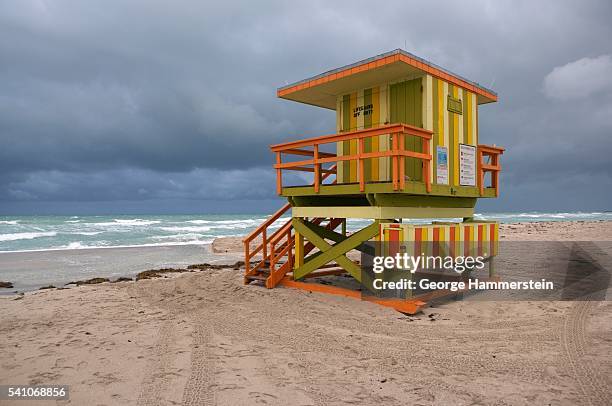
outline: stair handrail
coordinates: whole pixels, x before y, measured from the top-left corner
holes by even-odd
[[[267,233],[268,228],[292,207],[290,203],[287,203],[278,210],[258,227],[246,236],[243,241],[245,252],[245,274],[258,269],[269,259],[271,253],[267,252],[267,247],[269,240]],[[279,237],[287,235],[290,240],[291,232],[287,234],[285,228],[291,231],[291,220],[288,220],[286,223],[273,233],[270,237],[276,243]],[[251,260],[259,251],[263,251],[262,255],[262,259],[252,270],[250,264]],[[253,240],[260,235],[262,236],[262,242],[251,251],[250,245]],[[336,165],[333,165],[329,170],[321,176],[321,181],[323,181],[333,173],[335,173]]]
[[[258,227],[245,237],[243,240],[245,251],[245,270],[247,274],[250,270],[250,262],[252,257],[262,250],[263,250],[262,261],[255,268],[260,267],[266,260],[268,256],[266,249],[268,242],[267,233],[267,229],[284,214],[291,208],[290,203],[287,203],[278,210]],[[250,244],[257,236],[262,235],[262,242],[251,251]]]

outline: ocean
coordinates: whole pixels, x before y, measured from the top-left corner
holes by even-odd
[[[237,214],[235,215],[177,215],[73,216],[0,216],[0,254],[8,252],[20,252],[121,247],[144,247],[190,245],[208,245],[217,237],[242,236],[250,232],[266,219],[266,215]],[[477,214],[477,218],[499,221],[505,223],[547,221],[612,220],[612,212],[583,212],[561,213],[526,212],[524,213],[487,213]],[[359,229],[369,222],[354,220],[348,223],[349,230]],[[288,219],[282,218],[275,223],[275,228],[281,225]],[[427,219],[418,219],[415,223],[427,222]]]

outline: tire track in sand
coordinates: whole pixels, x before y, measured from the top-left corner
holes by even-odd
[[[185,406],[198,405],[215,405],[215,384],[214,380],[215,368],[214,361],[211,356],[210,350],[213,336],[211,327],[205,319],[194,318],[194,328],[191,352],[191,373],[184,390],[182,404]]]
[[[570,369],[583,393],[588,404],[592,406],[609,405],[609,390],[606,384],[596,369],[592,367],[590,361],[585,361],[585,356],[587,344],[585,335],[586,325],[589,315],[597,306],[598,302],[588,297],[583,300],[575,301],[573,305],[569,310],[569,314],[565,320],[562,338],[563,345]]]
[[[146,374],[141,384],[141,388],[138,399],[137,405],[142,406],[157,406],[164,403],[164,395],[170,383],[168,377],[170,373],[168,366],[172,364],[174,356],[170,349],[170,347],[175,340],[175,324],[170,320],[166,320],[157,332],[158,337],[153,352],[152,359],[147,363]]]
[[[174,362],[174,353],[171,349],[176,340],[176,321],[175,312],[155,302],[155,298],[150,291],[143,286],[137,285],[133,289],[133,294],[142,299],[150,305],[161,309],[167,313],[160,327],[156,333],[157,339],[151,352],[151,357],[148,363],[145,371],[145,375],[140,386],[140,391],[137,403],[138,406],[157,406],[166,403],[164,396],[169,388],[171,373],[170,368]]]

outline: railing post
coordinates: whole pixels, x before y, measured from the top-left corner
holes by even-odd
[[[484,172],[482,168],[482,164],[483,154],[481,149],[477,147],[477,177],[478,181],[479,193],[482,196],[484,193]]]
[[[315,193],[319,193],[319,187],[321,180],[321,165],[318,161],[319,157],[319,146],[318,144],[314,144],[313,158],[314,168],[314,189]]]
[[[391,133],[392,141],[392,175],[393,189],[398,191],[399,185],[398,162],[398,154],[397,156],[398,148],[398,140],[397,138],[399,133]]]
[[[277,193],[279,196],[282,192],[282,170],[281,168],[277,168]],[[276,155],[276,162],[279,166],[282,162],[281,156],[281,152],[279,150]]]
[[[362,156],[364,153],[364,138],[359,138],[358,158],[359,172],[359,181],[360,191],[364,193],[365,187],[365,173],[364,158],[363,160]]]
[[[250,245],[249,241],[245,241],[244,243],[245,255],[245,274],[248,274],[250,270]]]
[[[272,241],[270,248],[269,265],[269,271],[271,275],[275,270],[276,260],[275,252],[276,254],[276,241]]]
[[[265,262],[267,255],[267,230],[265,227],[262,233],[262,249],[263,261]]]
[[[494,188],[495,192],[495,196],[498,197],[499,195],[498,184],[499,186],[498,180],[499,182],[499,153],[493,153],[492,156],[491,160],[496,169],[495,170],[492,174],[492,187]]]
[[[402,155],[402,156],[399,157],[399,187],[402,192],[405,188],[405,163],[406,157]],[[405,152],[405,141],[406,135],[402,133],[399,137],[399,150],[403,152]]]

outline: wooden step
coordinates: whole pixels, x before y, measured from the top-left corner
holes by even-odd
[[[248,275],[245,277],[247,280],[254,281],[263,281],[265,282],[269,275],[263,274],[258,274],[256,275]]]

